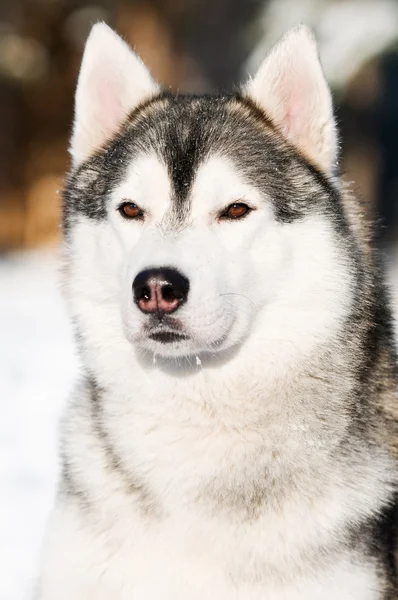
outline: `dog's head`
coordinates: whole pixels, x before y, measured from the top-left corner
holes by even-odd
[[[345,313],[350,280],[346,249],[347,225],[335,176],[337,144],[330,93],[322,72],[313,36],[304,26],[292,30],[267,56],[256,75],[235,96],[176,96],[161,90],[141,61],[116,34],[103,24],[95,25],[87,43],[77,89],[75,121],[71,145],[74,167],[65,189],[65,232],[67,243],[67,288],[75,316],[89,344],[112,348],[119,342],[166,358],[220,353],[252,338],[264,347],[283,345],[285,350],[306,351],[330,331]]]

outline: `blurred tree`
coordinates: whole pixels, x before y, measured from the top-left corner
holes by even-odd
[[[381,164],[378,194],[378,211],[382,218],[383,227],[382,232],[384,238],[389,239],[393,234],[393,225],[398,226],[398,52],[390,52],[381,58],[381,90],[379,103],[378,120],[378,139],[381,151]]]
[[[239,79],[247,58],[255,45],[262,56],[280,24],[291,20],[316,19],[325,9],[329,10],[319,33],[326,46],[329,67],[343,64],[338,44],[330,42],[330,23],[335,22],[340,10],[352,10],[352,2],[327,0],[321,2],[281,0],[178,0],[0,0],[0,248],[32,245],[56,239],[60,214],[60,196],[57,192],[68,164],[67,149],[73,115],[73,98],[84,42],[93,23],[102,19],[117,28],[139,53],[157,78],[165,84],[184,91],[199,92],[231,88]],[[375,89],[380,89],[376,76],[366,88],[366,74],[378,72],[378,68],[365,69],[353,85],[346,86],[340,98],[349,170],[356,175],[365,196],[371,202],[380,191],[380,209],[387,220],[391,220],[396,205],[397,183],[395,164],[397,159],[397,57],[392,55],[381,63],[382,90],[379,121],[375,120]],[[387,31],[390,40],[395,31],[392,24]],[[358,37],[353,36],[354,51],[358,44]],[[341,75],[342,69],[334,68],[333,72]],[[380,177],[378,170],[379,160],[382,164]],[[377,191],[377,176],[381,183]]]

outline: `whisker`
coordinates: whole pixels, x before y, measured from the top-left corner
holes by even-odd
[[[251,302],[254,307],[255,303],[247,296],[246,296],[243,294],[235,292],[230,292],[228,293],[224,293],[220,294],[220,296],[224,296],[233,295],[240,296],[244,298],[250,302]]]

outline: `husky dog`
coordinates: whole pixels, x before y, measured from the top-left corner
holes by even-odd
[[[64,286],[86,370],[62,422],[62,473],[59,492],[45,540],[39,600],[391,600],[397,598],[397,574],[394,560],[398,475],[397,378],[391,317],[384,285],[361,206],[339,178],[337,167],[338,145],[330,92],[323,76],[313,35],[303,25],[292,30],[271,50],[256,74],[233,95],[207,96],[174,95],[161,89],[135,54],[105,24],[97,24],[88,38],[77,89],[75,120],[71,146],[73,165],[64,193],[65,268]]]

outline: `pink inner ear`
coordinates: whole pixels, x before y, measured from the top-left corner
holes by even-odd
[[[300,116],[300,108],[299,99],[293,96],[292,98],[289,98],[286,108],[284,123],[284,133],[287,137],[292,138],[299,137],[301,130],[299,122]]]
[[[96,90],[94,114],[97,122],[97,126],[103,135],[107,136],[113,133],[117,130],[118,126],[125,116],[125,109],[122,104],[122,100],[124,89],[124,85],[120,78],[115,72],[103,65],[100,73],[93,73],[90,78],[93,85],[93,90]]]
[[[310,111],[311,90],[309,89],[311,85],[305,73],[300,78],[300,72],[296,72],[292,74],[291,80],[281,82],[280,86],[282,99],[281,100],[284,105],[284,132],[287,137],[292,138],[299,138],[301,135],[306,124],[311,118]]]

